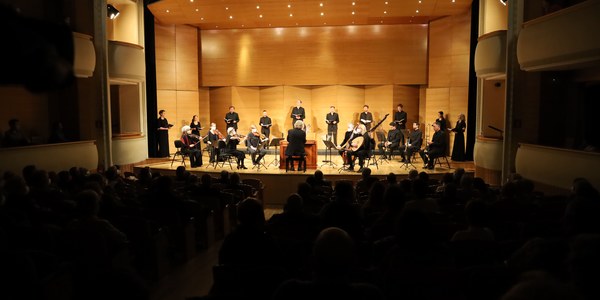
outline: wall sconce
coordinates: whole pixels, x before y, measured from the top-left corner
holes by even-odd
[[[109,4],[107,6],[107,17],[111,19],[112,20],[116,18],[119,14],[120,13],[113,5]]]

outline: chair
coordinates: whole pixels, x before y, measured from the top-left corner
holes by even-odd
[[[176,140],[175,139],[174,144],[176,148],[176,152],[173,157],[171,164],[172,167],[174,162],[177,156],[180,156],[182,160],[182,165],[183,163],[184,167],[186,166],[185,161],[185,157],[187,153],[186,154],[184,150],[182,150],[185,145],[181,140]]]
[[[447,165],[448,169],[451,169],[451,167],[448,159],[446,155],[444,155],[442,156],[436,157],[435,156],[433,165],[435,166],[437,164],[441,167],[443,166],[442,161],[442,159],[446,161],[445,162]]]
[[[372,138],[371,140],[371,143],[369,153],[368,151],[368,155],[365,159],[365,165],[367,166],[371,165],[375,165],[378,170],[378,164],[377,159],[375,156],[375,142]],[[371,160],[373,161],[371,164]]]
[[[224,142],[223,141],[219,141],[219,145],[218,150],[217,148],[218,153],[214,168],[216,169],[220,162],[223,168],[226,163],[229,164],[231,170],[233,170],[232,165],[232,160],[234,160],[234,156],[232,154],[228,153]]]
[[[298,169],[300,172],[300,166],[302,165],[304,166],[302,170],[305,172],[306,172],[306,155],[295,155],[291,156],[286,156],[286,172],[290,169],[290,165],[293,169],[294,165],[294,161],[298,161]]]

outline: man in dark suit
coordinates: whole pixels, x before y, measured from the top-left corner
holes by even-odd
[[[420,151],[420,156],[422,157],[424,164],[424,168],[433,169],[434,167],[433,163],[435,158],[445,155],[446,147],[446,140],[445,135],[443,130],[441,130],[440,123],[437,122],[432,125],[435,132],[432,138],[432,140],[427,142],[428,145],[426,149]]]
[[[403,106],[402,104],[398,104],[397,106],[397,110],[394,114],[394,122],[399,125],[396,127],[401,130],[402,130],[406,129],[406,125],[405,125],[407,121],[407,114],[404,110],[403,112]]]
[[[339,120],[339,116],[335,111],[335,106],[330,106],[330,111],[326,116],[326,122],[328,125],[328,131],[327,131],[329,136],[332,136],[334,144],[337,145],[337,133]]]
[[[360,123],[364,125],[365,125],[367,131],[370,130],[371,126],[371,124],[373,121],[373,117],[371,112],[369,112],[369,107],[368,105],[364,105],[363,107],[363,111],[360,115]]]
[[[400,145],[400,149],[402,156],[402,162],[408,162],[409,164],[413,153],[419,151],[421,147],[422,143],[422,132],[420,131],[419,124],[413,121],[413,130],[410,134],[406,145]]]
[[[297,100],[296,106],[292,109],[291,115],[292,121],[292,126],[295,126],[295,122],[299,120],[299,121],[303,121],[305,118],[305,109],[300,105],[302,105],[302,101],[301,100]]]
[[[388,132],[387,140],[379,142],[378,147],[379,151],[383,154],[381,158],[386,158],[384,147],[390,151],[389,155],[391,156],[393,153],[393,151],[399,148],[399,145],[403,135],[401,131],[397,129],[397,123],[391,121],[390,128]]]
[[[267,115],[267,111],[265,110],[263,110],[263,116],[260,118],[259,123],[260,127],[261,125],[261,133],[264,134],[267,139],[270,137],[270,129],[272,125],[272,121],[270,117]]]
[[[234,105],[229,107],[229,111],[225,116],[226,128],[232,127],[237,130],[238,129],[239,117],[238,113],[236,111],[235,113],[235,109]]]
[[[288,131],[287,140],[289,144],[288,145],[285,152],[286,158],[287,156],[286,163],[287,169],[294,171],[294,164],[293,166],[292,156],[305,156],[305,151],[304,147],[306,143],[306,132],[302,129],[304,125],[302,121],[299,120],[294,123],[294,128],[289,130]],[[301,167],[301,163],[299,163],[298,168],[300,171]],[[303,167],[306,168],[306,166]]]

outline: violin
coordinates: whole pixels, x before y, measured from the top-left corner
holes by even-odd
[[[225,139],[224,135],[221,133],[220,132],[218,129],[215,129],[214,131],[217,135],[219,139]]]

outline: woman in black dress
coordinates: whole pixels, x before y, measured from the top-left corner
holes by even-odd
[[[192,134],[200,136],[201,124],[197,115],[193,115],[192,120],[189,126],[190,126],[191,130],[192,130]]]
[[[464,114],[460,114],[457,121],[455,128],[450,130],[455,132],[455,136],[452,153],[451,159],[454,161],[465,161],[465,141],[464,134],[466,126],[465,118]]]
[[[168,131],[171,127],[168,122],[168,121],[165,117],[165,110],[159,110],[159,117],[157,121],[157,138],[158,148],[157,157],[170,157],[169,148],[169,144]]]

